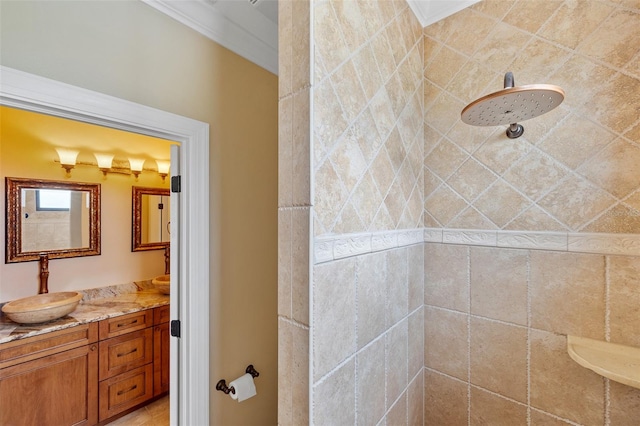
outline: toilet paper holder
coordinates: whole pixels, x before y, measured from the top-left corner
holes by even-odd
[[[225,394],[229,394],[230,393],[235,394],[235,390],[234,387],[228,387],[225,379],[220,379],[216,385],[216,390],[224,392]],[[246,366],[245,373],[249,374],[254,378],[258,377],[260,373],[256,371],[253,365],[249,364],[251,365]]]

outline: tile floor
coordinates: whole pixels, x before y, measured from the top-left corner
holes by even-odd
[[[170,418],[169,415],[169,397],[168,395],[118,419],[108,424],[111,426],[164,426],[169,425]]]

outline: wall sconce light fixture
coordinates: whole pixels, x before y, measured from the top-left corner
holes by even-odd
[[[161,177],[163,181],[164,182],[167,175],[168,175],[170,168],[170,161],[164,160],[156,160],[157,165],[158,169],[158,173]]]
[[[98,163],[98,167],[103,173],[106,178],[106,176],[108,171],[111,169],[112,165],[112,161],[114,156],[113,154],[95,153],[94,154],[94,155]]]
[[[79,153],[79,151],[77,150],[67,148],[55,147],[58,154],[61,165],[66,171],[66,176],[70,178],[70,173],[71,169],[73,169],[76,164],[76,160]]]
[[[138,175],[142,172],[145,159],[135,158],[129,158],[130,167],[131,173],[135,176],[136,182],[138,179]]]

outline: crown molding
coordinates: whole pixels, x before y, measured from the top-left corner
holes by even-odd
[[[242,57],[277,75],[278,71],[278,28],[276,24],[258,11],[249,2],[225,1],[220,2],[201,0],[180,1],[164,0],[141,0],[146,4],[198,32],[213,41],[232,51]]]

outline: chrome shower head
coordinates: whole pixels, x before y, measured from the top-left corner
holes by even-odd
[[[562,103],[565,95],[563,89],[558,86],[546,84],[537,84],[514,87],[514,81],[512,72],[506,72],[504,80],[504,89],[487,95],[472,102],[462,110],[461,118],[464,123],[477,126],[493,126],[507,124],[511,125],[506,133],[509,138],[517,138],[523,134],[524,128],[516,122],[527,120],[543,114],[553,109]]]

